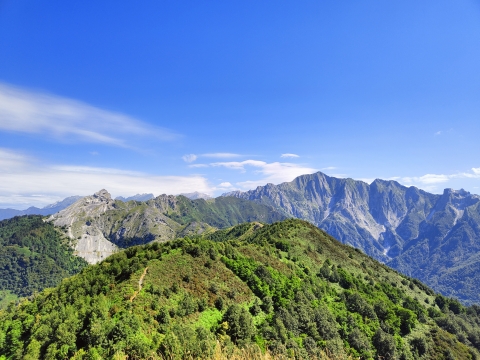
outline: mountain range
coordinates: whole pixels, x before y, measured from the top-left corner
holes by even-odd
[[[360,249],[369,255],[408,275],[418,278],[445,294],[458,297],[466,303],[472,302],[480,303],[480,295],[473,283],[480,277],[480,196],[461,190],[445,189],[442,195],[428,193],[415,187],[405,187],[395,181],[376,180],[369,184],[351,179],[340,179],[318,172],[314,174],[300,176],[292,181],[276,185],[268,184],[246,192],[236,191],[224,194],[223,197],[233,197],[248,200],[275,208],[286,216],[299,218],[309,221],[344,243]]]
[[[285,219],[285,215],[268,206],[242,199],[223,197],[207,200],[201,199],[191,200],[184,196],[162,195],[147,201],[129,201],[113,200],[107,190],[101,190],[93,195],[84,197],[67,208],[51,216],[48,220],[61,229],[73,241],[76,254],[91,263],[95,263],[109,256],[118,249],[154,241],[165,241],[180,237],[188,236],[213,231],[217,228],[223,228],[246,222],[257,221],[269,223]]]
[[[62,200],[46,206],[42,208],[32,206],[24,210],[20,210],[8,208],[4,209],[0,209],[0,221],[6,219],[12,218],[16,216],[31,215],[41,215],[45,216],[53,214],[66,208],[83,197],[77,195],[68,197]],[[138,194],[128,197],[118,196],[114,199],[126,202],[133,200],[138,201],[147,201],[155,198],[154,194],[150,193],[146,193],[142,194]],[[211,199],[212,197],[207,194],[196,192],[179,194],[192,200],[201,199]]]
[[[163,195],[145,201],[151,194],[136,195],[137,200],[113,200],[108,192],[103,190],[93,195],[81,198],[70,206],[51,216],[49,220],[70,239],[76,254],[94,264],[122,248],[150,242],[171,240],[175,238],[210,232],[248,221],[269,223],[291,217],[307,220],[346,244],[356,247],[367,254],[407,275],[420,279],[445,295],[457,297],[465,304],[480,303],[480,288],[476,281],[480,276],[480,197],[461,190],[446,189],[442,194],[432,194],[414,187],[405,187],[395,181],[376,180],[369,184],[351,179],[341,179],[318,173],[300,176],[292,181],[276,185],[268,184],[246,192],[235,191],[214,199],[202,199],[198,193],[185,194],[198,199],[192,200],[184,196]],[[44,208],[52,211],[68,202]]]
[[[81,198],[81,196],[71,196],[52,204],[46,206],[42,208],[38,208],[33,206],[28,208],[24,210],[18,210],[9,208],[5,209],[0,209],[0,220],[8,219],[15,216],[32,215],[42,215],[44,216],[53,214],[71,205]]]

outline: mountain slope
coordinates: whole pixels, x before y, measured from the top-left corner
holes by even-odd
[[[284,219],[284,215],[267,206],[240,199],[228,198],[211,199],[207,201],[203,199],[191,200],[183,196],[173,196],[161,195],[145,202],[113,200],[107,190],[101,190],[92,196],[88,196],[56,214],[52,215],[49,219],[55,226],[62,227],[70,238],[76,240],[75,249],[76,253],[92,264],[105,258],[121,248],[156,241],[167,241],[179,236],[183,236],[211,231],[215,228],[222,228],[248,221],[260,221],[268,223]]]
[[[87,265],[84,260],[73,255],[73,251],[69,245],[69,240],[50,224],[43,221],[41,216],[24,216],[6,220],[0,221],[0,290],[5,298],[7,292],[19,297],[29,296],[47,287],[57,286],[63,278],[73,275]]]
[[[318,172],[314,174],[299,176],[291,182],[283,183],[278,185],[268,184],[246,192],[233,192],[222,195],[246,199],[271,206],[282,211],[287,215],[306,220],[311,222],[341,241],[359,248],[378,259],[385,261],[402,251],[404,244],[417,237],[420,223],[426,220],[433,206],[438,201],[439,196],[425,192],[413,187],[407,188],[394,181],[375,180],[371,185],[351,179],[338,179]]]
[[[447,295],[457,297],[465,303],[480,303],[480,292],[477,284],[480,277],[480,206],[478,202],[471,204],[471,200],[465,203],[455,204],[456,201],[461,200],[461,193],[446,190],[442,198],[443,202],[437,205],[432,212],[435,220],[423,225],[427,228],[422,231],[425,235],[412,241],[399,256],[387,263],[402,272],[419,278]]]
[[[337,179],[318,172],[314,174],[301,176],[290,182],[277,185],[269,184],[247,192],[235,192],[224,194],[224,196],[242,198],[274,207],[286,215],[308,220],[341,241],[361,249],[370,255],[411,276],[417,277],[444,294],[461,298],[464,303],[480,303],[480,287],[472,285],[480,274],[480,265],[478,261],[480,252],[480,197],[462,190],[456,191],[447,188],[442,195],[434,195],[413,187],[405,187],[394,181],[375,180],[371,185],[350,179]]]
[[[212,358],[218,341],[228,359],[237,347],[256,345],[278,357],[317,358],[327,350],[337,356],[348,354],[366,359],[381,357],[385,359],[472,359],[477,357],[480,344],[479,307],[465,308],[456,301],[438,295],[420,282],[403,276],[352,248],[340,243],[309,223],[292,219],[270,225],[255,223],[242,225],[208,234],[162,243],[133,247],[113,255],[101,263],[84,269],[80,274],[65,280],[55,289],[49,289],[17,307],[12,306],[0,313],[0,355],[12,359],[165,358]]]

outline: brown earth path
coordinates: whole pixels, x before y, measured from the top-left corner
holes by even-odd
[[[132,302],[134,302],[133,301],[140,291],[141,291],[144,278],[145,277],[147,273],[148,267],[146,267],[143,272],[139,280],[138,285],[138,290],[134,292],[135,293],[131,296],[129,301]]]

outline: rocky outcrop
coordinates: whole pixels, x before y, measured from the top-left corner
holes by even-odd
[[[116,251],[117,246],[108,240],[104,235],[103,230],[98,221],[105,212],[115,208],[115,202],[107,191],[103,189],[91,196],[86,196],[65,209],[51,216],[47,221],[52,221],[54,225],[65,229],[66,233],[73,241],[75,250],[75,254],[85,259],[90,263],[95,263],[107,257]]]

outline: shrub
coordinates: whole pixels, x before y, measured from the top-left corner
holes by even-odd
[[[229,306],[224,315],[223,320],[227,322],[228,324],[227,334],[231,337],[232,341],[236,343],[247,340],[251,339],[255,333],[255,327],[251,316],[249,312],[244,308],[236,304]]]
[[[380,329],[378,329],[373,337],[373,343],[377,351],[377,355],[382,357],[385,359],[395,359],[396,348],[395,341],[394,337]]]

